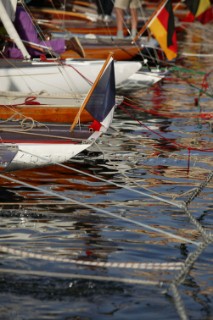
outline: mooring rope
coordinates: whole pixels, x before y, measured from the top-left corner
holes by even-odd
[[[176,308],[181,320],[188,320],[188,318],[184,304],[180,294],[176,285],[172,283],[171,286],[171,290],[173,294],[173,298]]]
[[[195,262],[198,258],[203,252],[209,244],[213,243],[213,236],[211,239],[203,241],[195,250],[194,252],[190,253],[186,259],[182,268],[183,269],[177,274],[172,282],[173,283],[176,285],[180,285],[185,279]]]
[[[156,200],[172,205],[178,208],[184,208],[185,206],[184,202],[172,201],[168,199],[158,196],[146,193],[136,189],[132,189],[131,187],[119,184],[112,181],[107,180],[96,176],[95,178],[99,180],[100,181],[106,182],[119,188],[125,189],[132,192],[137,193],[144,196],[149,197]],[[82,171],[75,168],[71,168],[63,164],[58,163],[56,162],[51,163],[67,169],[72,170],[78,173],[94,178],[94,175],[92,175],[86,172],[82,172]],[[34,154],[20,149],[20,151],[26,154],[28,154],[32,156],[34,156]],[[37,156],[38,158],[47,162],[48,161],[46,158],[39,156]],[[73,139],[71,138],[70,138],[71,140]]]
[[[167,291],[171,290],[173,300],[178,314],[181,320],[188,320],[187,312],[179,290],[179,286],[184,284],[194,265],[201,255],[213,242],[213,235],[204,228],[198,219],[195,218],[189,209],[190,204],[201,194],[211,181],[213,176],[212,170],[201,184],[197,187],[182,194],[186,196],[189,191],[191,193],[185,201],[179,202],[168,200],[156,194],[154,196],[132,188],[128,185],[126,186],[104,179],[65,165],[54,163],[64,168],[95,178],[100,181],[106,182],[119,188],[123,188],[129,191],[169,204],[182,210],[184,215],[188,217],[190,222],[195,226],[196,230],[201,236],[201,241],[193,241],[162,230],[159,228],[150,226],[118,215],[101,208],[95,207],[89,204],[74,200],[68,197],[52,191],[46,190],[40,187],[36,187],[30,184],[8,176],[5,174],[0,174],[2,178],[42,192],[42,193],[56,197],[63,200],[59,205],[64,205],[74,203],[92,210],[99,212],[117,219],[120,219],[163,235],[170,238],[175,239],[179,242],[192,244],[196,246],[195,250],[188,255],[184,262],[169,262],[165,263],[145,262],[120,262],[80,260],[45,254],[34,253],[19,249],[12,248],[5,245],[0,245],[0,251],[9,254],[24,258],[36,259],[40,260],[73,264],[73,265],[103,268],[116,268],[136,270],[137,269],[147,271],[162,271],[166,270],[175,271],[174,278],[171,280],[159,281],[130,278],[106,276],[100,276],[91,274],[87,275],[68,272],[53,272],[33,270],[24,270],[8,268],[0,268],[1,274],[15,274],[24,276],[53,277],[57,277],[69,279],[74,279],[100,281],[110,281],[131,284],[157,286],[161,288],[166,285]],[[206,73],[199,73],[205,77],[201,89],[190,83],[191,87],[199,90],[199,95],[197,103],[199,103],[199,99],[204,92],[207,97],[212,97],[205,89]],[[141,186],[134,181],[136,187],[152,192]],[[189,157],[191,150],[195,150],[202,151],[198,149],[194,148],[188,148]],[[203,150],[208,152],[213,150],[211,148]],[[140,271],[140,276],[145,274]],[[122,175],[127,178],[127,175]],[[53,201],[48,204],[53,204]]]
[[[187,206],[198,196],[211,180],[213,177],[213,171],[211,171],[207,177],[199,186],[200,187],[195,188],[194,192],[190,195],[190,196],[185,202],[186,206]]]
[[[125,217],[108,211],[100,208],[98,208],[89,204],[83,203],[83,202],[72,199],[73,204],[74,203],[79,205],[104,214],[113,217],[139,226],[156,232],[166,236],[170,238],[170,237],[182,242],[186,243],[190,243],[195,245],[197,246],[201,243],[196,241],[195,241],[170,233],[159,228],[150,226],[146,224]],[[66,201],[70,201],[71,199],[68,197],[59,194],[52,191],[43,189],[39,187],[34,186],[28,183],[12,178],[2,174],[0,174],[0,177],[7,180],[14,182],[33,189],[40,191],[45,194],[55,196]]]
[[[57,256],[34,253],[7,247],[9,246],[0,245],[0,251],[6,253],[19,256],[23,258],[31,258],[41,260],[56,262],[66,263],[80,265],[90,266],[104,268],[115,268],[130,269],[153,270],[181,270],[185,264],[181,262],[161,263],[147,262],[149,263],[129,262],[115,262],[93,261],[79,260],[67,258],[62,258]]]

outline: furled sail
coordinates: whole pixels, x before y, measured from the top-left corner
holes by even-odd
[[[1,0],[2,3],[5,9],[6,10],[9,17],[13,22],[15,18],[15,14],[17,5],[17,0]]]
[[[22,53],[25,58],[29,60],[30,56],[25,47],[16,30],[14,26],[12,21],[14,20],[15,16],[15,12],[17,4],[17,0],[0,0],[0,19],[2,22],[9,36],[15,43]]]

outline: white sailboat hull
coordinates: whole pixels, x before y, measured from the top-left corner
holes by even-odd
[[[0,170],[7,171],[25,169],[38,167],[46,165],[64,163],[92,145],[103,133],[107,131],[112,121],[115,107],[115,88],[114,65],[113,59],[109,56],[99,74],[83,103],[81,109],[87,108],[91,115],[93,120],[83,125],[79,123],[80,116],[75,118],[72,124],[68,124],[54,123],[50,124],[46,123],[39,123],[33,122],[29,124],[22,121],[9,120],[0,122],[0,137],[1,141],[0,148]]]
[[[15,168],[17,170],[29,168],[33,168],[47,165],[59,163],[63,163],[74,157],[77,154],[91,146],[92,140],[91,143],[87,143],[79,145],[71,144],[42,144],[32,144],[24,143],[16,144],[16,147],[18,147],[18,151],[15,156],[10,163],[7,170],[11,170]],[[5,147],[12,147],[6,144]]]
[[[91,85],[95,80],[104,62],[100,60],[91,61],[89,60],[66,60],[63,62],[58,63],[58,62],[29,61],[7,60],[0,59],[0,69],[1,91],[13,91],[30,93],[33,92],[45,92],[54,93],[58,92],[63,93],[69,93],[73,92],[78,93],[87,93],[91,87]],[[135,73],[141,68],[141,63],[136,61],[131,61],[125,62],[119,61],[115,63],[115,78],[116,86],[123,82]]]
[[[39,167],[48,165],[55,164],[63,163],[76,156],[76,155],[90,147],[104,132],[106,132],[113,118],[114,107],[109,114],[103,122],[100,130],[98,131],[91,132],[87,139],[83,140],[79,143],[71,141],[67,141],[63,143],[63,139],[60,141],[48,141],[48,135],[45,142],[28,142],[18,141],[10,143],[2,143],[0,147],[0,171],[3,170],[9,171],[26,169]],[[37,139],[40,139],[39,134]]]

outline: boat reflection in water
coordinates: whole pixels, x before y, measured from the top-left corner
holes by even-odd
[[[0,299],[1,317],[5,319],[47,319],[127,319],[179,319],[179,314],[176,307],[180,301],[183,318],[200,319],[209,319],[212,312],[212,253],[211,244],[212,222],[212,155],[213,151],[212,132],[209,124],[212,120],[212,97],[203,93],[199,101],[199,106],[195,104],[204,75],[212,69],[212,58],[206,57],[201,59],[196,50],[196,44],[190,45],[191,37],[184,40],[179,53],[193,50],[194,55],[178,61],[177,65],[180,69],[167,75],[162,82],[133,94],[129,92],[128,105],[123,109],[116,109],[111,129],[93,146],[96,151],[72,159],[63,166],[54,165],[44,168],[4,173],[0,180],[0,194],[5,206],[1,205],[1,245],[32,253],[40,253],[52,258],[73,258],[77,261],[94,262],[93,266],[38,259],[11,254],[1,254]],[[144,269],[101,267],[95,266],[99,262],[124,263],[129,262],[166,264],[166,269]],[[175,205],[189,200],[198,189],[200,193],[188,204],[187,208]],[[181,277],[181,282],[177,284],[178,300],[170,288]],[[36,190],[14,181],[8,181],[6,177],[12,178],[36,187]],[[173,265],[181,264],[181,269],[175,270],[168,266],[172,261]],[[198,27],[197,33],[204,34],[204,27]],[[153,194],[155,198],[147,197],[144,193]],[[173,204],[164,202],[168,198]],[[131,279],[128,284],[122,281]],[[189,68],[193,76],[189,77]],[[201,117],[202,113],[210,117]],[[193,264],[188,269],[191,260]]]

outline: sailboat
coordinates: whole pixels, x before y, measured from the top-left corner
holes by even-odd
[[[78,94],[85,94],[90,90],[91,86],[98,74],[109,51],[110,47],[107,46],[101,59],[96,60],[97,50],[92,49],[92,59],[70,59],[69,51],[60,57],[50,58],[46,58],[44,54],[38,59],[31,59],[26,47],[31,43],[23,42],[20,38],[16,31],[12,22],[8,8],[9,4],[15,8],[17,0],[0,0],[0,18],[10,38],[12,38],[16,45],[21,51],[24,59],[5,59],[3,53],[0,59],[0,74],[1,82],[0,105],[7,106],[11,104],[11,95],[18,93],[27,98],[37,96],[37,103],[39,95],[46,93],[50,99],[50,94],[59,95],[64,99],[75,93],[76,99]],[[160,77],[149,71],[141,72],[143,66],[142,61],[115,61],[115,83],[121,95],[121,88],[126,91],[133,82],[135,83],[135,88],[140,88],[140,85],[150,85],[158,81],[163,77],[162,72]],[[117,52],[122,48],[122,52],[129,57],[129,54],[124,47],[115,48],[113,56],[115,60],[115,52]],[[50,53],[49,48],[43,46],[39,46],[41,53]],[[10,100],[5,101],[6,93]],[[46,104],[51,104],[48,100]],[[24,100],[20,103],[24,104]],[[78,105],[73,106],[78,108]]]
[[[0,170],[7,171],[18,170],[65,162],[91,146],[103,133],[107,131],[112,121],[115,107],[115,89],[114,60],[110,55],[104,64],[97,78],[85,99],[72,124],[42,123],[34,121],[30,122],[24,120],[10,121],[0,121]],[[81,112],[85,109],[89,112],[93,121],[81,125]],[[66,117],[69,119],[69,112]]]
[[[50,48],[38,44],[36,49],[41,51],[41,57],[37,59],[32,59],[27,49],[27,45],[31,45],[36,46],[35,44],[24,42],[19,36],[13,24],[11,14],[11,8],[15,8],[18,0],[0,0],[0,18],[6,30],[9,39],[12,39],[23,55],[24,59],[7,59],[4,55],[4,50],[1,51],[0,65],[1,91],[10,91],[27,92],[25,93],[44,91],[55,93],[60,92],[68,93],[73,92],[86,94],[90,89],[92,84],[95,80],[101,68],[106,57],[101,60],[86,60],[77,58],[77,59],[70,59],[70,56],[66,57],[55,56],[54,58],[46,58],[46,55],[51,53]],[[141,68],[141,62],[137,61],[133,61],[125,62],[119,61],[115,63],[115,77],[116,85],[121,83],[127,79]]]
[[[0,120],[6,120],[11,119],[15,120],[26,121],[53,122],[58,122],[65,123],[73,121],[86,95],[91,88],[104,63],[104,60],[78,60],[53,58],[47,59],[31,59],[26,47],[14,28],[11,18],[12,14],[14,14],[17,0],[0,0],[0,17],[10,38],[14,39],[15,44],[21,51],[24,59],[5,59],[2,54],[0,61],[0,76],[1,80],[0,97]],[[141,68],[141,63],[138,61],[132,61],[128,63],[119,61],[114,63],[115,73],[115,86],[122,83]],[[81,114],[81,123],[85,123],[93,120],[90,113],[85,108]]]
[[[95,80],[103,64],[105,59],[99,60],[76,60],[66,59],[62,60],[54,59],[47,59],[44,61],[37,59],[16,60],[12,59],[0,59],[0,67],[1,91],[13,91],[29,93],[37,93],[42,92],[66,94],[74,93],[85,94],[90,90],[92,84]],[[116,86],[127,80],[127,79],[142,68],[141,62],[137,61],[131,61],[127,62],[115,61],[115,76]]]
[[[73,1],[71,3],[67,2],[58,9],[54,8],[50,8],[50,2],[49,6],[35,7],[30,5],[29,9],[34,19],[44,33],[51,34],[53,38],[58,37],[69,37],[74,35],[78,36],[84,49],[86,58],[89,59],[106,59],[109,51],[113,52],[114,59],[118,61],[136,59],[140,59],[144,56],[148,55],[151,60],[156,62],[158,55],[162,58],[161,52],[159,52],[158,44],[155,40],[154,53],[153,50],[153,44],[154,40],[147,31],[135,41],[129,36],[131,28],[131,16],[125,15],[125,22],[123,29],[124,39],[117,38],[117,30],[116,15],[112,12],[111,16],[105,16],[109,19],[105,20],[97,13],[97,6],[91,3],[85,2],[77,3]],[[147,18],[142,15],[138,17],[138,31],[142,28],[146,22]],[[77,53],[69,50],[62,54],[62,57],[70,57],[75,58],[77,57]],[[88,10],[92,10],[92,13],[88,13]]]

